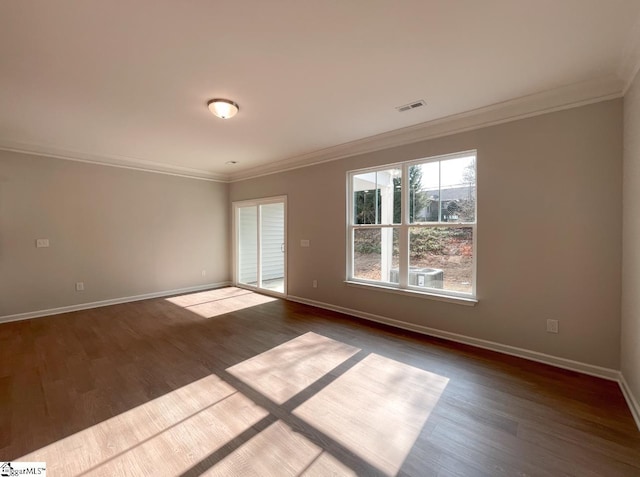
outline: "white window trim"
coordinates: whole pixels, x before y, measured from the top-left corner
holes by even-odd
[[[394,287],[386,286],[384,282],[377,282],[357,281],[345,280],[345,285],[352,287],[368,289],[372,289],[395,294],[409,296],[417,298],[426,299],[445,302],[458,304],[466,306],[474,306],[478,303],[478,299],[468,296],[470,295],[458,296],[448,295],[422,291],[423,290],[417,291],[413,289],[403,289]]]
[[[347,186],[346,241],[347,258],[346,263],[346,278],[345,283],[350,286],[372,289],[410,296],[456,303],[473,306],[478,302],[476,292],[477,270],[477,225],[478,221],[477,192],[478,188],[477,165],[478,155],[476,149],[460,152],[430,157],[348,171],[346,177]],[[472,251],[473,255],[472,270],[472,290],[471,294],[432,288],[426,288],[412,286],[407,283],[408,274],[400,273],[398,284],[388,282],[367,280],[353,276],[354,263],[353,244],[354,231],[358,229],[373,228],[391,228],[400,230],[399,257],[399,270],[409,270],[409,228],[423,228],[446,227],[444,228],[467,227],[472,227]],[[440,222],[409,224],[408,198],[406,181],[409,176],[409,168],[414,165],[441,161],[475,155],[476,180],[475,222]],[[353,176],[368,172],[372,172],[394,168],[401,168],[402,187],[401,202],[402,217],[401,224],[363,224],[357,225],[353,223]]]

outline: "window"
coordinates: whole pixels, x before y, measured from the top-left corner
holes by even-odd
[[[347,277],[348,281],[431,294],[468,298],[475,298],[476,228],[476,151],[424,159],[348,173],[348,235],[349,251]]]

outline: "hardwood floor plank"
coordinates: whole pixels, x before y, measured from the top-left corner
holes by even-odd
[[[215,477],[236,477],[253,476],[296,477],[306,470],[322,454],[322,449],[294,431],[281,421],[277,421],[266,429],[248,441],[242,446],[206,471],[201,475]]]
[[[354,477],[358,475],[356,473],[326,451],[324,451],[301,473],[301,477],[318,477],[335,476]]]
[[[558,436],[552,433],[534,429],[528,426],[524,425],[519,428],[518,438],[527,442],[533,443],[543,449],[553,451],[558,448],[562,448],[564,457],[569,461],[574,468],[581,468],[592,472],[596,475],[638,476],[637,456],[625,455],[624,453],[610,452],[610,448],[598,449],[590,439],[586,439],[581,443],[572,442],[562,436]]]

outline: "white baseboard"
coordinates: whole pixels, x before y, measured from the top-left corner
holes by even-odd
[[[363,319],[380,323],[426,335],[440,338],[530,360],[581,373],[617,382],[627,403],[639,431],[640,431],[640,405],[633,394],[621,371],[593,365],[529,350],[449,332],[401,321],[378,315],[295,296],[289,295],[288,300],[341,313]]]
[[[401,321],[382,316],[304,298],[289,295],[287,298],[292,301],[349,315],[356,317],[419,333],[477,347],[510,355],[597,377],[613,381],[620,382],[620,371],[593,365],[534,351],[490,341],[480,339]]]
[[[205,290],[230,286],[232,282],[219,282],[191,287],[150,293],[139,295],[111,299],[94,302],[78,304],[68,306],[23,313],[10,315],[0,316],[0,323],[24,320],[58,314],[95,308],[112,305],[168,296],[184,293],[196,292]]]
[[[620,377],[619,385],[630,409],[632,415],[639,430],[640,430],[640,405],[635,397],[632,392],[623,374],[621,372]]]

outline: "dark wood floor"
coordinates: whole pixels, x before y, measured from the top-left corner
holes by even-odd
[[[346,373],[371,353],[449,379],[397,475],[522,476],[640,476],[640,435],[616,383],[512,357],[369,323],[331,312],[281,300],[266,301],[243,290],[229,288],[210,295],[195,295],[171,301],[156,299],[0,325],[0,461],[45,455],[50,475],[146,474],[143,458],[167,463],[165,475],[195,475],[213,473],[220,461],[232,462],[239,449],[253,449],[261,441],[253,439],[269,427],[274,433],[296,431],[311,448],[322,448],[335,463],[360,475],[383,475],[383,471],[358,452],[296,416],[293,410]],[[183,452],[178,444],[137,453],[133,464],[100,473],[102,460],[112,460],[128,451],[123,446],[148,446],[150,438],[142,432],[145,424],[160,426],[147,407],[214,375],[216,389],[234,389],[259,407],[262,413],[238,432],[225,431],[209,436],[222,442],[203,454],[197,450],[196,432],[191,428],[185,435],[193,449]],[[361,350],[284,403],[276,403],[229,372],[228,368],[309,332],[329,338]],[[118,416],[131,416],[137,408],[147,413],[126,436],[108,435],[118,433]],[[84,445],[98,447],[105,455],[93,455],[84,462],[77,462]],[[275,475],[286,475],[291,469],[284,462]],[[241,476],[251,463],[246,462],[232,474]],[[192,399],[182,394],[173,406]],[[100,428],[100,436],[91,436],[92,429]],[[186,466],[169,465],[178,461],[191,463]],[[163,416],[173,412],[168,406]]]

